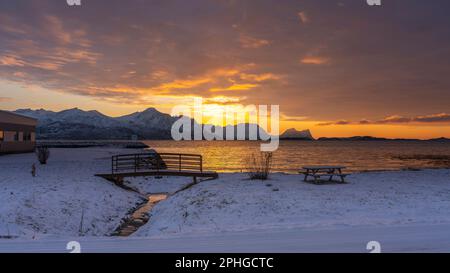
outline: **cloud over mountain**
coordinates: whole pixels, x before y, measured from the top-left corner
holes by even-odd
[[[318,126],[342,125],[351,125],[358,124],[362,125],[377,124],[395,124],[418,123],[450,123],[450,114],[444,113],[439,114],[425,115],[421,116],[411,117],[405,117],[398,115],[390,116],[380,120],[372,121],[365,119],[358,122],[354,122],[342,120],[341,121],[329,122],[319,123]]]

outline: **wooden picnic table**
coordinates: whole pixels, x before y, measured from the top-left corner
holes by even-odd
[[[318,183],[321,177],[328,177],[330,182],[333,181],[333,177],[339,177],[342,183],[346,183],[344,178],[349,174],[345,174],[341,171],[347,168],[344,166],[305,166],[301,168],[304,170],[300,172],[300,173],[305,175],[304,180],[306,182],[308,181],[308,177],[313,177],[315,183]]]

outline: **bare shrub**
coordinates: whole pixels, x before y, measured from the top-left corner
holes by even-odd
[[[246,159],[247,172],[251,180],[267,180],[271,171],[272,167],[272,163],[273,155],[271,152],[262,152],[259,154],[253,154]]]
[[[48,147],[44,146],[40,146],[36,148],[36,154],[40,163],[40,164],[44,165],[47,164],[48,159],[50,156],[50,151]]]
[[[84,234],[83,230],[84,218],[84,207],[82,207],[81,217],[79,227],[79,236],[83,236]]]

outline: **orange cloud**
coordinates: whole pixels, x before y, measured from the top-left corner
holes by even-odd
[[[245,97],[239,97],[221,96],[215,96],[217,97],[209,98],[205,99],[204,102],[206,104],[225,104],[238,103],[242,100],[247,98]]]
[[[385,118],[382,120],[376,122],[379,123],[403,123],[410,122],[411,120],[411,118],[407,118],[402,116],[397,115],[393,115]]]
[[[39,50],[40,54],[36,56],[34,55],[28,54],[26,48],[17,49],[17,53],[22,55],[20,57],[16,55],[8,55],[0,57],[0,65],[7,66],[13,66],[26,68],[27,67],[37,68],[45,70],[56,71],[63,66],[70,63],[85,62],[89,64],[95,64],[100,56],[101,55],[86,50],[82,50],[66,48],[57,48],[47,51]],[[33,57],[26,61],[28,56]],[[36,52],[33,49],[31,53]]]
[[[19,57],[13,56],[3,56],[1,57],[0,58],[0,65],[7,66],[25,66],[26,63],[18,58]]]
[[[283,114],[281,116],[281,120],[285,122],[290,122],[303,121],[307,119],[307,117],[305,116],[291,116]]]
[[[184,89],[193,88],[210,82],[213,80],[210,78],[201,78],[197,79],[179,80],[177,80],[171,82],[165,83],[155,88],[153,88],[153,90],[158,91],[162,93],[168,93],[174,90],[175,89]]]
[[[302,59],[301,58],[301,63],[311,65],[319,65],[328,64],[330,60],[328,58],[322,57],[316,57],[311,56],[307,57],[306,57]]]
[[[367,125],[396,124],[419,123],[446,123],[450,122],[450,114],[444,113],[439,113],[441,114],[436,114],[420,116],[412,117],[406,117],[398,115],[389,116],[385,118],[380,120],[372,121],[364,119],[358,122],[354,122],[345,120],[319,123],[317,126],[345,125],[357,124],[362,125]]]
[[[241,68],[221,68],[206,72],[205,74],[199,76],[186,79],[181,79],[173,80],[169,82],[163,83],[158,86],[145,89],[143,93],[164,94],[168,94],[175,93],[179,90],[187,90],[192,92],[192,94],[198,93],[199,89],[206,90],[210,92],[244,91],[258,87],[260,83],[265,81],[279,79],[279,77],[270,73],[256,74],[252,74],[241,72],[247,68],[245,66]],[[218,86],[223,86],[223,82],[232,82],[231,85],[224,87],[218,87]],[[180,94],[180,96],[184,96],[187,94]],[[198,90],[191,90],[196,89]]]
[[[20,71],[15,72],[31,74],[27,69],[34,68],[62,73],[61,68],[67,64],[76,63],[86,63],[91,65],[96,64],[101,55],[90,50],[91,42],[86,38],[87,32],[82,28],[81,24],[76,26],[76,28],[69,28],[65,27],[63,21],[55,16],[45,16],[44,21],[45,27],[41,30],[32,32],[34,35],[28,35],[29,38],[23,39],[13,39],[9,41],[11,47],[6,55],[0,57],[0,66],[9,66],[20,67]],[[4,21],[11,24],[15,22],[11,18],[0,15],[0,22]],[[50,46],[39,39],[50,42],[54,44]],[[28,25],[18,25],[28,30]]]
[[[159,81],[167,79],[165,82],[149,87],[138,87],[130,84],[126,84],[107,86],[97,86],[93,84],[83,90],[74,90],[77,92],[81,92],[86,95],[107,98],[112,102],[117,101],[138,104],[147,104],[153,101],[161,99],[175,103],[182,101],[187,98],[197,96],[204,97],[207,103],[216,104],[228,104],[237,103],[247,97],[243,96],[221,96],[211,95],[218,92],[249,91],[258,87],[266,81],[279,79],[281,77],[271,73],[246,73],[245,70],[256,68],[252,65],[244,65],[238,68],[222,68],[210,70],[203,74],[196,76],[190,76],[186,78],[176,79],[169,72],[156,70],[155,72],[150,74],[150,78],[157,77]],[[129,74],[135,70],[125,72],[127,76],[136,74]]]
[[[59,43],[64,44],[68,44],[72,42],[72,38],[69,31],[64,30],[63,24],[61,20],[55,16],[46,16],[47,23],[49,32]]]
[[[169,72],[168,72],[164,70],[157,70],[150,73],[150,75],[151,79],[156,80],[161,80],[165,79],[169,76]]]
[[[18,22],[14,17],[7,14],[0,14],[0,30],[4,31],[8,33],[24,35],[28,32],[29,28],[25,25]]]
[[[246,74],[244,73],[240,75],[240,77],[241,79],[250,81],[261,82],[271,80],[279,80],[281,77],[277,75],[275,75],[271,73],[257,74]]]
[[[13,100],[11,98],[7,97],[0,97],[0,102],[7,102]]]
[[[269,45],[271,43],[267,40],[263,39],[258,39],[247,35],[241,34],[239,38],[239,42],[240,42],[242,48],[251,49],[255,49]]]
[[[438,114],[422,116],[419,116],[414,118],[414,121],[419,122],[450,122],[450,114],[445,113],[442,113]]]
[[[310,21],[309,17],[305,11],[300,11],[302,12],[298,12],[298,14],[297,14],[301,22],[304,24],[308,23]]]
[[[61,63],[55,62],[41,61],[32,63],[26,62],[14,56],[4,56],[0,58],[0,65],[6,66],[27,67],[39,68],[47,70],[57,70],[61,65]],[[14,74],[19,75],[16,73],[24,73],[19,71]]]
[[[19,72],[14,72],[13,74],[15,77],[24,78],[28,75],[27,74],[23,72],[17,71]]]
[[[348,125],[352,124],[352,122],[345,120],[338,120],[340,121],[330,122],[326,122],[317,124],[317,126],[323,126],[340,125]]]
[[[82,29],[80,25],[73,28],[66,28],[63,23],[61,19],[55,16],[49,15],[45,17],[47,27],[46,31],[58,44],[64,45],[75,44],[82,47],[90,47],[92,42],[85,38],[86,34],[86,31]]]
[[[104,87],[99,87],[91,86],[86,88],[91,95],[95,95],[98,93],[124,94],[128,94],[131,92],[135,93],[144,94],[143,90],[141,90],[126,86],[122,86]]]
[[[54,59],[62,61],[66,63],[86,62],[87,63],[91,64],[95,64],[100,57],[101,55],[88,50],[80,49],[58,48],[57,47],[55,54],[55,56],[48,56],[52,59]]]
[[[230,86],[223,88],[213,88],[209,89],[209,91],[214,92],[234,91],[239,91],[250,90],[255,88],[259,86],[260,85],[255,84],[251,84],[250,83],[246,84],[233,84]]]

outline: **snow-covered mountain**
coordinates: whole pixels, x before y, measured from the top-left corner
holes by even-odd
[[[135,134],[134,131],[123,126],[120,122],[113,118],[102,114],[97,111],[84,111],[76,108],[57,112],[49,111],[42,109],[38,110],[24,109],[14,111],[19,114],[35,118],[38,120],[37,133],[37,137],[40,139],[78,139],[82,140],[89,139],[130,139],[131,136]]]
[[[303,140],[314,140],[314,138],[312,135],[310,130],[307,130],[299,131],[294,128],[286,130],[281,136],[280,134],[280,139],[284,139]]]
[[[16,113],[38,119],[39,123],[42,125],[47,125],[55,122],[59,122],[79,124],[85,124],[93,126],[104,127],[115,127],[120,125],[118,121],[113,118],[104,115],[97,111],[84,111],[77,108],[73,108],[75,109],[70,109],[59,112],[48,111],[43,109],[38,110],[24,109],[20,109],[15,111]]]
[[[16,113],[38,119],[38,124],[37,133],[39,139],[78,139],[83,140],[87,139],[91,140],[100,139],[129,139],[135,135],[139,138],[144,139],[168,139],[170,136],[170,130],[172,123],[177,119],[171,116],[159,112],[153,108],[148,109],[144,111],[121,117],[109,117],[97,111],[84,111],[77,108],[57,112],[49,111],[42,109],[37,110],[25,109],[20,109],[15,111]]]
[[[112,128],[116,127],[121,126],[120,122],[110,117],[104,115],[97,111],[85,111],[76,108],[58,112],[55,117],[58,121],[68,123],[81,123],[93,126],[99,127]]]
[[[127,124],[131,126],[140,126],[144,127],[148,126],[153,127],[158,127],[162,125],[171,126],[174,120],[172,116],[160,112],[154,108],[150,108],[142,112],[138,112],[128,115],[116,118],[118,120]]]
[[[154,108],[150,108],[142,112],[138,112],[120,117],[109,117],[97,111],[85,111],[75,108],[58,112],[49,111],[42,109],[37,110],[25,109],[20,109],[15,111],[16,113],[38,119],[38,123],[37,134],[39,139],[68,139],[73,140],[120,139],[129,140],[132,136],[136,136],[140,139],[171,139],[171,130],[173,123],[179,119],[179,117],[173,117],[167,114],[160,112]],[[246,126],[246,137],[248,137],[248,123]],[[190,119],[192,125],[196,124],[195,120]]]
[[[19,109],[13,112],[15,112],[15,113],[34,118],[38,120],[40,124],[41,123],[46,123],[51,122],[51,121],[56,114],[56,112],[44,110],[44,109],[35,110],[27,109]]]

